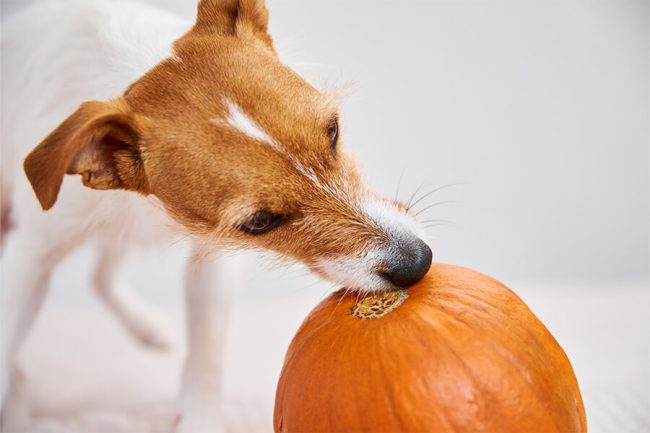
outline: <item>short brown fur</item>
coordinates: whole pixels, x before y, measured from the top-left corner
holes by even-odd
[[[123,96],[109,102],[86,102],[40,144],[25,160],[25,171],[44,209],[54,206],[64,173],[81,174],[85,185],[97,189],[120,188],[156,196],[174,218],[193,232],[206,236],[223,245],[269,249],[310,265],[319,258],[364,254],[369,243],[382,242],[386,234],[361,209],[362,202],[374,196],[363,187],[354,163],[341,148],[332,154],[327,129],[338,112],[330,99],[311,86],[277,58],[268,32],[268,12],[262,0],[204,0],[199,3],[196,25],[174,44],[174,56],[161,62],[129,87]],[[233,102],[284,147],[283,153],[219,122],[228,115],[227,101]],[[288,217],[285,224],[261,237],[239,232],[238,227],[260,209]],[[317,179],[317,184],[296,168],[296,164],[308,168]]]

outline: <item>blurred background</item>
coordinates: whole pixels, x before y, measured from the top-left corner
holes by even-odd
[[[583,391],[591,432],[650,431],[650,245],[649,2],[642,0],[486,0],[480,1],[268,0],[272,35],[281,58],[318,87],[341,86],[345,94],[342,116],[343,142],[361,164],[369,183],[384,194],[403,198],[439,189],[418,204],[419,217],[434,224],[427,230],[436,261],[461,264],[496,277],[515,290],[551,330],[572,360]],[[167,353],[148,352],[138,347],[107,314],[88,290],[93,251],[83,249],[70,256],[56,273],[51,294],[23,353],[42,422],[34,431],[60,425],[66,431],[143,431],[170,416],[183,350],[181,271],[188,252],[180,242],[165,249],[135,256],[123,272],[140,296],[162,310],[175,346]],[[287,343],[308,311],[333,288],[297,267],[275,269],[253,254],[246,254],[247,271],[230,320],[226,358],[226,393],[232,412],[230,423],[243,431],[269,430],[275,386]],[[196,2],[184,0],[148,1],[193,20]],[[37,0],[2,0],[2,20]]]

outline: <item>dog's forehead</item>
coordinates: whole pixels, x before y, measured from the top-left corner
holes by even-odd
[[[274,144],[281,143],[284,148],[298,155],[309,149],[313,151],[327,150],[326,133],[328,125],[335,116],[336,110],[333,100],[320,92],[280,61],[269,48],[259,43],[230,38],[213,40],[185,42],[176,46],[173,55],[163,61],[134,83],[125,95],[130,104],[140,113],[152,119],[164,119],[167,126],[193,130],[206,128],[210,125],[231,126],[261,142]]]
[[[328,123],[335,114],[336,109],[325,96],[266,50],[257,47],[246,49],[233,49],[226,51],[225,55],[216,62],[213,70],[219,71],[219,89],[212,89],[219,93],[224,109],[220,114],[230,119],[243,121],[245,131],[255,132],[258,137],[263,129],[268,137],[289,147],[300,148],[320,141],[324,138]],[[257,126],[254,130],[251,125]]]
[[[260,43],[232,38],[218,38],[186,42],[176,45],[171,56],[164,60],[133,84],[125,94],[134,104],[138,110],[149,114],[177,116],[187,112],[198,120],[203,115],[211,118],[223,111],[223,106],[228,105],[229,101],[234,101],[250,115],[264,119],[283,118],[286,125],[286,116],[292,116],[292,123],[326,121],[334,109],[326,97],[280,61],[270,49]],[[185,108],[182,113],[176,110],[181,107]]]
[[[232,38],[225,42],[218,40],[186,42],[175,47],[174,54],[149,71],[126,92],[125,96],[136,111],[154,120],[155,124],[166,130],[160,132],[176,135],[186,130],[193,136],[209,137],[212,130],[217,137],[226,132],[231,139],[233,132],[253,140],[257,144],[291,156],[296,167],[309,166],[330,156],[327,128],[337,112],[331,98],[325,96],[284,64],[264,45]],[[213,141],[209,139],[203,142],[209,145]]]

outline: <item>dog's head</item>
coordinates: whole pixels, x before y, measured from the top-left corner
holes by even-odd
[[[364,187],[355,165],[345,152],[336,105],[278,60],[267,31],[268,13],[262,0],[202,0],[199,5],[197,21],[192,29],[174,44],[173,56],[162,61],[129,87],[121,98],[107,102],[86,102],[43,141],[25,160],[25,171],[44,210],[54,206],[64,174],[81,174],[84,185],[97,189],[123,189],[156,196],[173,217],[192,232],[230,246],[262,248],[299,261],[329,279],[353,289],[379,290],[408,285],[422,277],[431,264],[431,249],[420,239],[418,227],[403,205],[379,197]]]

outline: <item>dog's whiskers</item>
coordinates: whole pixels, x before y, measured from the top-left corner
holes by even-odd
[[[427,220],[423,220],[419,222],[424,224],[428,223],[442,223],[451,225],[455,225],[456,224],[454,221],[443,219],[429,219]]]
[[[413,208],[424,199],[435,193],[453,186],[458,186],[466,184],[465,182],[457,182],[453,183],[445,184],[435,188],[432,190],[424,194],[408,205],[407,208],[409,211]]]
[[[412,205],[411,204],[412,202],[415,198],[418,193],[425,184],[423,183],[421,183],[411,195],[407,201],[406,203],[407,211],[411,209]]]
[[[430,205],[429,205],[415,213],[416,217],[424,212],[433,208],[439,206],[446,204],[456,203],[460,203],[459,201],[455,200],[446,200],[444,201],[436,202]]]
[[[394,197],[394,201],[396,201],[398,200],[401,184],[406,169],[402,169],[402,170],[398,179],[397,184],[397,185]]]

